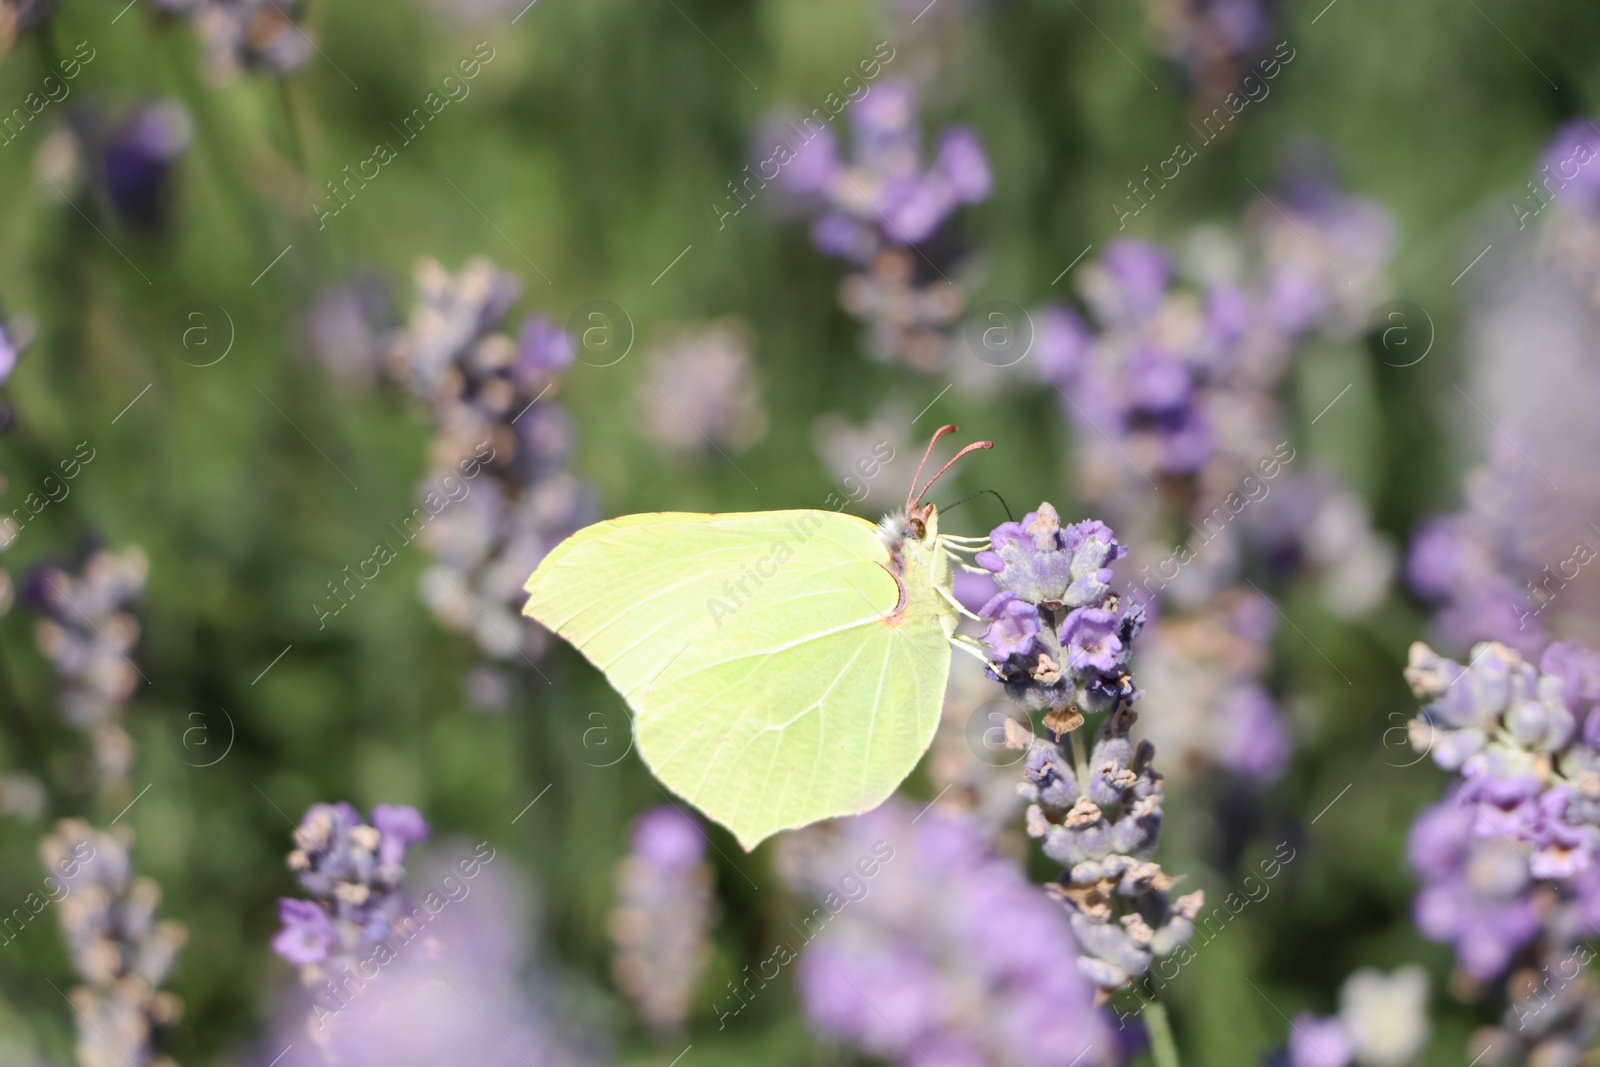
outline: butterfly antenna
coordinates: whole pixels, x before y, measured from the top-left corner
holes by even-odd
[[[977,441],[964,447],[936,473],[932,476],[911,504],[919,502],[933,484],[961,458],[972,451],[994,448],[993,441]]]
[[[945,424],[935,431],[914,476],[907,498],[906,509],[909,512],[916,500],[920,498],[920,494],[917,494],[917,484],[921,478],[923,470],[937,441],[947,434],[956,431],[957,427],[951,424]]]
[[[1016,522],[1007,504],[1002,496],[996,491],[992,489],[982,489],[963,498],[941,509],[944,514],[949,514],[956,507],[978,496],[986,494],[995,496],[1002,506],[1010,521]]]

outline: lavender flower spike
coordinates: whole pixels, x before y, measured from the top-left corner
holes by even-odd
[[[1143,612],[1136,604],[1124,612],[1110,588],[1112,563],[1126,553],[1109,528],[1094,519],[1063,527],[1055,509],[1045,502],[1021,521],[1002,524],[991,533],[991,550],[976,554],[975,564],[991,573],[1000,591],[977,613],[991,624],[983,637],[992,675],[1003,682],[1013,699],[1030,710],[1057,713],[1054,729],[1062,733],[1075,727],[1083,712],[1103,711],[1132,694],[1126,663],[1133,637],[1143,625]]]
[[[616,902],[609,925],[614,946],[613,972],[618,985],[648,1026],[660,1035],[679,1032],[686,1022],[697,983],[710,957],[709,932],[715,910],[712,869],[705,861],[706,837],[691,817],[672,805],[661,805],[646,812],[634,822],[631,853],[619,863],[616,873]]]
[[[410,904],[401,887],[408,848],[428,835],[428,826],[413,807],[377,805],[370,825],[351,804],[312,805],[293,834],[295,848],[286,861],[312,900],[282,899],[279,912],[283,927],[273,941],[274,952],[302,969],[302,978],[309,986],[321,981],[324,973],[389,937],[410,914]]]
[[[134,875],[128,850],[133,836],[125,827],[110,833],[95,830],[80,820],[62,820],[56,833],[42,841],[39,854],[44,867],[70,887],[57,906],[68,952],[81,983],[70,992],[78,1027],[76,1054],[81,1067],[173,1067],[172,1061],[152,1049],[154,1030],[178,1021],[183,1005],[173,994],[159,991],[188,935],[181,924],[154,920],[161,893],[154,881]]]
[[[53,566],[36,572],[27,584],[27,597],[43,615],[35,630],[36,646],[55,667],[59,678],[61,712],[66,721],[89,736],[99,787],[118,797],[127,790],[127,776],[134,758],[134,743],[123,724],[127,703],[140,679],[130,656],[140,636],[140,625],[132,609],[148,575],[148,558],[136,545],[120,552],[97,550],[89,556],[78,575]]]
[[[1034,742],[1026,756],[1021,794],[1030,801],[1026,824],[1029,835],[1042,841],[1044,854],[1065,866],[1060,882],[1047,888],[1069,908],[1073,931],[1082,947],[1078,966],[1106,996],[1146,976],[1153,959],[1175,953],[1194,936],[1194,920],[1205,903],[1201,890],[1174,899],[1169,891],[1178,883],[1153,860],[1162,820],[1161,776],[1152,767],[1154,748],[1146,741],[1133,746],[1128,734],[1137,717],[1129,704],[1122,703],[1105,719],[1089,759],[1075,768],[1057,742]]]
[[[1414,747],[1430,753],[1439,766],[1462,774],[1461,798],[1478,810],[1473,832],[1482,838],[1498,834],[1531,846],[1530,873],[1534,878],[1563,878],[1591,867],[1600,848],[1600,751],[1595,746],[1600,722],[1591,713],[1594,697],[1562,676],[1587,658],[1591,672],[1600,658],[1571,643],[1551,646],[1539,670],[1507,646],[1487,642],[1476,647],[1469,667],[1444,659],[1420,642],[1413,645],[1406,675],[1417,695],[1432,699],[1407,728]]]
[[[1026,830],[1065,871],[1049,892],[1066,906],[1080,950],[1077,965],[1105,997],[1145,976],[1153,959],[1176,952],[1190,941],[1204,897],[1199,891],[1174,899],[1169,892],[1178,882],[1153,861],[1162,819],[1161,775],[1153,768],[1154,747],[1146,740],[1134,745],[1129,734],[1137,718],[1131,704],[1137,695],[1127,665],[1132,643],[1144,620],[1138,604],[1125,611],[1111,588],[1111,564],[1124,553],[1108,526],[1092,520],[1063,527],[1053,506],[1043,503],[1020,523],[1004,523],[991,533],[991,549],[975,557],[1002,590],[979,613],[991,623],[982,640],[992,676],[1002,681],[1010,697],[1030,711],[1043,711],[1052,740],[1041,742],[1028,736],[1021,793],[1028,802]],[[1106,712],[1091,753],[1085,754],[1078,730],[1086,713]],[[1073,756],[1063,749],[1060,740],[1071,734]]]
[[[454,276],[433,260],[423,260],[416,272],[418,300],[405,327],[389,336],[384,373],[427,408],[438,431],[430,449],[432,471],[418,488],[417,533],[408,519],[402,546],[415,537],[434,555],[434,565],[421,577],[421,596],[445,626],[472,634],[481,651],[497,660],[528,660],[543,650],[549,635],[520,615],[525,578],[559,541],[585,524],[592,509],[589,490],[565,468],[575,439],[571,420],[551,396],[578,353],[578,339],[538,312],[525,317],[515,338],[507,331],[506,317],[521,288],[517,278],[478,256]],[[319,622],[344,610],[338,587],[330,587],[333,597],[316,606]],[[382,567],[398,550],[386,541],[373,559]]]
[[[1600,1036],[1600,1009],[1587,968],[1594,954],[1585,944],[1600,930],[1600,739],[1599,690],[1600,656],[1574,641],[1548,647],[1537,668],[1505,644],[1480,643],[1466,666],[1443,658],[1421,643],[1413,644],[1406,678],[1427,704],[1407,728],[1412,744],[1461,777],[1452,799],[1426,810],[1412,829],[1410,861],[1425,883],[1415,904],[1418,926],[1427,937],[1454,944],[1459,969],[1468,978],[1484,983],[1509,970],[1502,1026],[1479,1033],[1469,1053],[1490,1064],[1573,1064]]]

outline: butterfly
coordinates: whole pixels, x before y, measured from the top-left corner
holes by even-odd
[[[661,512],[623,516],[583,528],[552,550],[528,579],[526,613],[572,644],[597,666],[631,707],[638,751],[661,782],[732,832],[747,850],[777,831],[875,808],[899,786],[928,748],[939,720],[961,606],[954,596],[952,560],[987,546],[988,540],[939,534],[937,509],[920,498],[959,458],[992,442],[970,443],[917,490],[934,443],[957,428],[946,424],[933,434],[904,506],[875,526],[859,517],[817,509],[719,514]]]

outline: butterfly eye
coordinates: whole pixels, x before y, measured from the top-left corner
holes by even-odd
[[[919,542],[926,537],[926,528],[925,523],[919,518],[913,517],[908,520],[908,525],[911,531]]]

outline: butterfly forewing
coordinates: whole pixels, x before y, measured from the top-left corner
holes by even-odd
[[[732,515],[664,514],[629,516],[582,530],[552,552],[529,581],[528,613],[574,644],[602,671],[633,708],[639,752],[664,783],[735,833],[747,848],[779,829],[871,808],[888,796],[926,750],[937,722],[949,664],[948,635],[952,624],[926,573],[917,568],[905,575],[908,603],[898,614],[899,588],[886,569],[890,558],[871,523],[821,510]]]

